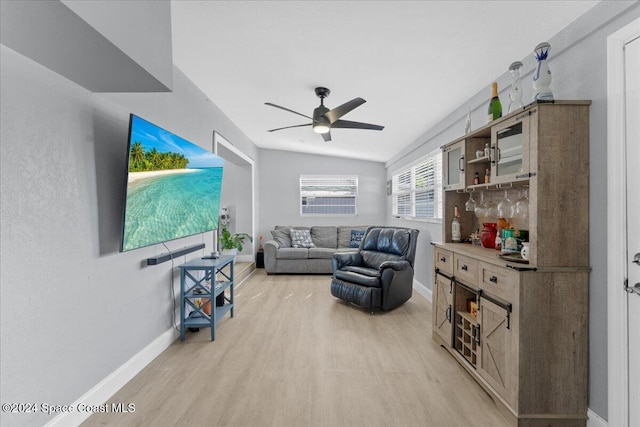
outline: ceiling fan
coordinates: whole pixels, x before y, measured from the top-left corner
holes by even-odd
[[[314,131],[322,136],[325,142],[331,141],[331,136],[330,132],[331,128],[342,128],[359,129],[376,130],[380,131],[384,129],[384,126],[358,122],[342,120],[340,118],[349,112],[366,102],[364,99],[357,97],[331,110],[324,106],[323,100],[331,93],[329,89],[322,87],[318,87],[314,89],[316,94],[321,100],[321,104],[314,111],[312,117],[272,103],[267,102],[266,105],[281,109],[304,117],[312,120],[311,123],[284,127],[268,130],[268,132],[272,132],[292,128],[308,126],[312,126]]]

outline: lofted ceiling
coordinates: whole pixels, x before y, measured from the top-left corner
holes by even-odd
[[[173,0],[172,5],[173,60],[176,66],[191,80],[259,147],[385,162],[390,159],[478,92],[485,90],[489,98],[491,81],[506,71],[511,63],[530,55],[537,43],[548,40],[595,5],[598,1],[213,1]],[[269,133],[268,129],[308,123],[308,119],[263,104],[268,101],[310,116],[320,103],[314,92],[316,86],[328,87],[332,92],[324,104],[331,109],[357,97],[363,97],[367,102],[344,116],[345,120],[366,122],[385,126],[384,131],[332,129],[332,142],[326,142],[308,126]]]

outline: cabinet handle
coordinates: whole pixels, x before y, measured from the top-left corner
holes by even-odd
[[[536,176],[536,173],[534,172],[528,172],[530,173],[525,173],[520,175],[516,175],[516,179],[530,178],[531,177]]]
[[[467,265],[463,265],[461,268],[461,270],[466,271],[468,271],[468,267]]]
[[[463,155],[460,159],[459,157],[459,170],[462,172],[464,172],[464,157]]]
[[[445,258],[444,256],[440,258],[441,263],[442,262],[446,262],[446,256]]]
[[[491,280],[489,281],[497,284],[498,278],[495,276],[491,276],[489,280]]]
[[[446,318],[451,324],[451,317],[452,307],[453,306],[449,305],[446,311]]]

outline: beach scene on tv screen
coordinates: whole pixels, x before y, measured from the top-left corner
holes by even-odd
[[[223,160],[216,155],[182,138],[136,116],[132,116],[130,141],[129,164],[122,248],[125,251],[209,231],[217,228],[220,205],[220,194],[222,182]]]

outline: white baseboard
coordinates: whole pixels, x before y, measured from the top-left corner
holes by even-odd
[[[179,336],[178,332],[172,327],[118,368],[72,404],[72,408],[78,408],[78,405],[102,405],[145,367],[173,343]],[[46,427],[79,425],[93,414],[90,412],[83,412],[75,411],[60,414],[46,424]]]
[[[430,289],[421,283],[414,279],[413,284],[413,288],[430,302],[432,301],[432,293],[431,289]]]
[[[587,414],[588,418],[587,423],[587,427],[608,427],[608,423],[590,409],[588,409]]]

